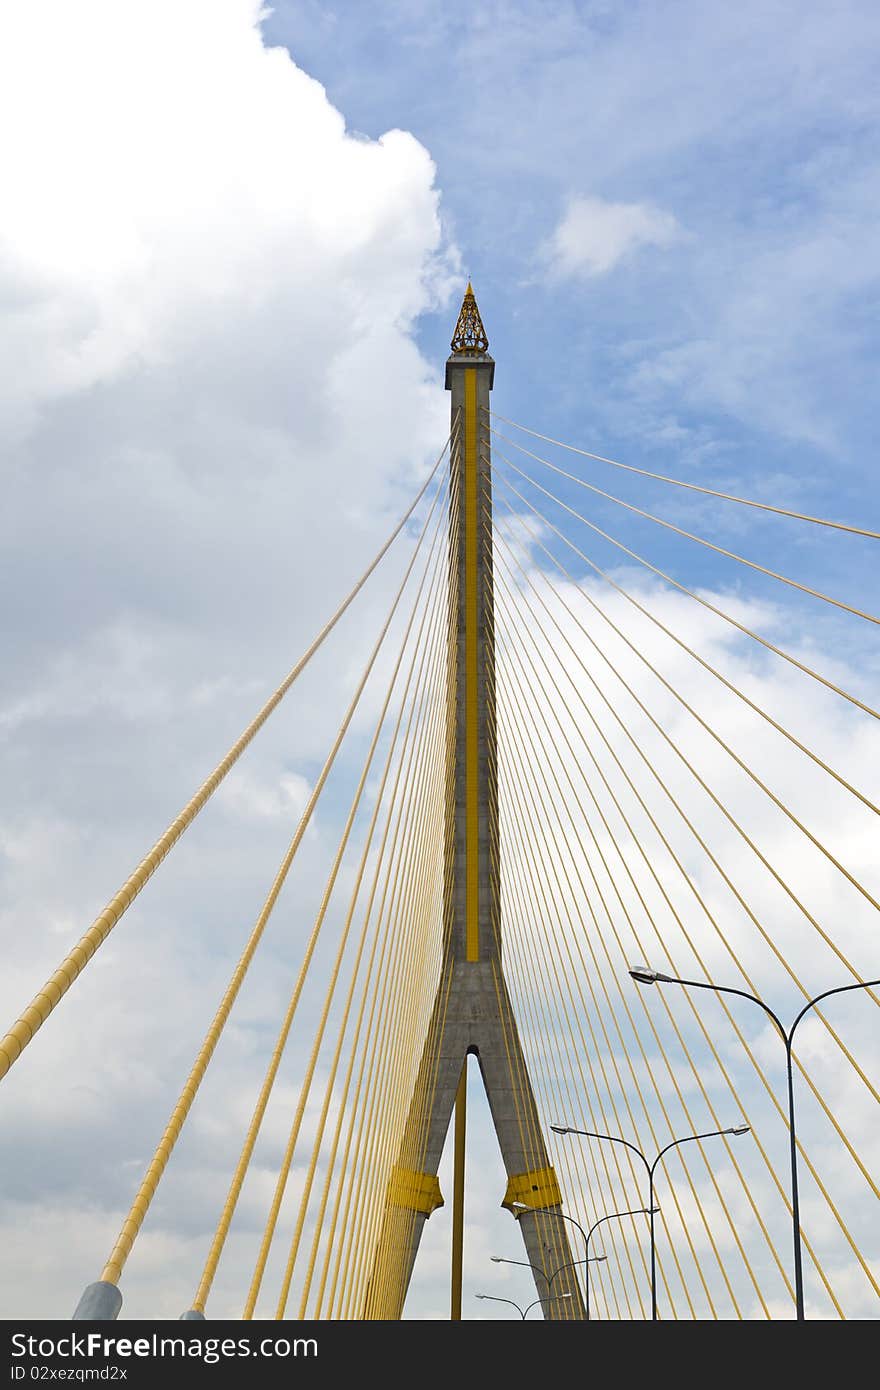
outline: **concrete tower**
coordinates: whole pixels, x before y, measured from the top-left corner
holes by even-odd
[[[552,1213],[562,1205],[559,1186],[549,1162],[503,970],[496,748],[489,402],[495,366],[470,283],[464,298],[446,366],[446,389],[451,392],[453,523],[450,530],[449,794],[446,840],[446,945],[434,1009],[398,1161],[391,1182],[364,1311],[365,1318],[400,1318],[425,1220],[442,1203],[437,1172],[452,1114],[455,1110],[456,1167],[453,1218],[452,1319],[461,1318],[465,1073],[467,1055],[476,1056],[509,1181],[501,1203],[517,1216],[529,1262],[548,1275],[572,1262],[566,1223]],[[550,1299],[546,1280],[536,1275],[536,1290],[546,1318],[584,1317],[579,1285],[571,1268],[555,1278]]]

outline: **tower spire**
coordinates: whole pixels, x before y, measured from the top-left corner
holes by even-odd
[[[473,357],[485,354],[488,350],[488,338],[483,325],[470,280],[468,283],[451,343],[452,353],[457,356]]]

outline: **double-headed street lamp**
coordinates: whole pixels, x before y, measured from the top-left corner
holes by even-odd
[[[495,1301],[507,1304],[516,1308],[522,1320],[526,1319],[528,1313],[532,1308],[541,1304],[544,1300],[538,1299],[528,1305],[524,1309],[518,1304],[512,1300],[495,1296],[480,1293],[476,1293],[475,1296],[478,1300],[487,1301]],[[554,1300],[562,1300],[569,1299],[573,1296],[568,1292],[554,1296]]]
[[[595,1221],[588,1231],[574,1218],[558,1211],[555,1207],[534,1208],[516,1205],[513,1213],[517,1219],[527,1212],[546,1212],[570,1223],[580,1231],[585,1243],[585,1261],[574,1262],[585,1266],[585,1320],[590,1320],[590,1296],[589,1267],[591,1263],[606,1260],[606,1255],[590,1257],[589,1252],[590,1239],[598,1226],[609,1220],[642,1214],[651,1214],[648,1208],[635,1209],[607,1214]],[[660,1211],[656,1205],[653,1209],[655,1213]]]
[[[552,1131],[561,1135],[573,1134],[622,1144],[638,1156],[645,1165],[649,1181],[649,1205],[647,1209],[650,1219],[650,1261],[652,1320],[657,1320],[656,1277],[655,1223],[654,1218],[657,1208],[654,1201],[654,1173],[660,1161],[668,1151],[687,1142],[727,1135],[741,1135],[749,1132],[750,1126],[744,1123],[721,1130],[686,1136],[674,1140],[661,1149],[652,1162],[632,1143],[620,1137],[579,1130],[573,1127],[554,1124],[550,1126]]]
[[[645,966],[636,966],[628,972],[637,983],[648,985],[656,983],[672,983],[691,988],[707,989],[714,992],[736,995],[757,1004],[772,1020],[781,1035],[786,1050],[790,1147],[796,1314],[798,1320],[805,1320],[799,1204],[798,1176],[793,1081],[792,1041],[796,1029],[803,1018],[816,1004],[833,995],[857,989],[869,988],[880,985],[880,980],[860,982],[827,990],[807,1002],[795,1019],[788,1032],[770,1007],[758,997],[740,989],[706,982],[688,980],[668,975]]]
[[[589,1256],[587,1244],[585,1260],[567,1262],[556,1269],[549,1277],[542,1268],[528,1262],[519,1261],[503,1257],[490,1256],[492,1263],[504,1263],[529,1268],[536,1274],[540,1274],[546,1281],[549,1296],[554,1281],[560,1273],[583,1265],[585,1269],[585,1316],[589,1321],[589,1264],[606,1260],[606,1255]],[[542,1209],[526,1208],[530,1210],[540,1210]],[[558,1212],[553,1213],[558,1216],[562,1214]]]

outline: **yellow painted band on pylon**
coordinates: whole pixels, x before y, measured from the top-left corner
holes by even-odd
[[[428,1217],[436,1209],[444,1204],[437,1175],[415,1172],[395,1165],[390,1181],[387,1204],[423,1213]]]
[[[502,1206],[509,1209],[515,1204],[535,1208],[560,1205],[563,1197],[553,1167],[549,1166],[544,1168],[509,1177]]]
[[[478,526],[477,471],[477,370],[469,367],[465,372],[464,390],[465,576],[465,792],[466,814],[466,961],[479,961],[479,879],[478,750],[478,597],[477,588]]]

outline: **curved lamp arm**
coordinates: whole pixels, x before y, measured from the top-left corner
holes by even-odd
[[[658,1164],[665,1154],[673,1148],[690,1141],[702,1140],[711,1137],[719,1137],[730,1134],[742,1134],[748,1132],[750,1127],[744,1124],[737,1126],[729,1127],[722,1130],[684,1136],[671,1142],[661,1149],[650,1168],[652,1178]]]
[[[824,999],[837,994],[861,988],[871,988],[880,985],[880,980],[873,980],[869,981],[859,982],[825,991],[806,1003],[795,1019],[788,1034],[787,1041],[790,1046],[796,1028],[807,1012]]]
[[[639,1157],[645,1166],[646,1170],[650,1173],[650,1165],[645,1155],[632,1143],[618,1136],[613,1136],[596,1132],[584,1131],[568,1126],[551,1125],[549,1129],[558,1134],[575,1134],[585,1137],[589,1137],[618,1143],[628,1148]]]
[[[554,1276],[548,1276],[543,1269],[527,1261],[520,1261],[503,1257],[490,1256],[490,1260],[494,1263],[504,1263],[517,1266],[530,1268],[534,1272],[541,1275],[549,1284]]]
[[[636,982],[644,984],[663,983],[671,983],[693,988],[705,989],[717,993],[724,993],[738,996],[758,1004],[773,1021],[783,1038],[787,1041],[787,1034],[784,1026],[773,1010],[761,998],[734,987],[716,985],[709,982],[690,980],[673,976],[645,967],[630,968],[629,973]]]
[[[525,1314],[520,1306],[512,1300],[496,1296],[488,1295],[480,1293],[476,1293],[474,1297],[481,1301],[497,1301],[515,1307],[521,1318],[525,1319]]]

